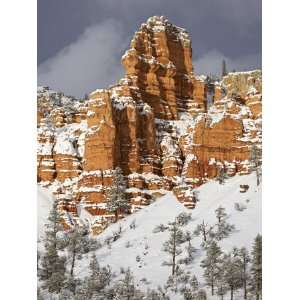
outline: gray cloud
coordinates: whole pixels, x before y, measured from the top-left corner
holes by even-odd
[[[128,42],[122,34],[122,28],[120,24],[112,19],[103,23],[87,28],[83,34],[73,43],[61,50],[58,54],[41,64],[38,69],[38,83],[41,85],[47,85],[54,89],[62,91],[67,94],[71,94],[79,97],[92,90],[97,88],[101,88],[114,83],[121,77],[123,68],[120,62],[121,54],[123,49]]]
[[[142,22],[152,15],[165,15],[173,23],[188,30],[192,39],[193,55],[196,73],[219,73],[222,58],[227,61],[228,69],[246,70],[261,67],[261,0],[163,0],[93,0],[89,1],[75,0],[38,0],[38,82],[77,96],[99,87],[104,87],[117,81],[122,73],[120,58],[125,49],[129,47],[129,41]]]

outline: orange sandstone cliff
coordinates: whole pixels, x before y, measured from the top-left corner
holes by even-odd
[[[199,186],[211,178],[216,177],[222,168],[229,176],[248,173],[251,166],[250,153],[252,145],[261,145],[261,71],[256,71],[230,73],[219,82],[211,82],[207,76],[196,76],[193,70],[191,40],[186,30],[173,25],[163,17],[150,17],[134,35],[130,45],[121,60],[127,74],[116,84],[106,89],[98,89],[91,93],[88,99],[80,101],[44,87],[38,87],[38,130],[37,134],[38,142],[37,164],[38,182],[50,189],[60,201],[60,206],[65,215],[65,225],[69,226],[83,218],[88,219],[94,233],[100,232],[113,217],[106,210],[106,195],[112,182],[115,168],[121,167],[127,184],[126,194],[131,205],[131,212],[136,211],[167,192],[173,190],[179,201],[189,208],[194,208],[195,202],[193,188]]]

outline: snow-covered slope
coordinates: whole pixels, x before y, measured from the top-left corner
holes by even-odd
[[[42,238],[44,234],[45,228],[44,226],[47,221],[48,216],[52,206],[53,200],[53,196],[50,190],[42,187],[38,185],[37,193],[38,199],[37,197],[37,202],[38,208],[37,206],[38,212],[38,232],[37,232],[39,241],[41,238],[42,240]]]
[[[174,195],[170,193],[162,197],[154,203],[149,206],[109,227],[99,238],[102,242],[114,232],[118,231],[120,225],[123,232],[121,238],[112,243],[111,249],[105,245],[96,252],[99,262],[102,266],[109,264],[113,270],[119,273],[120,267],[130,267],[138,281],[145,277],[150,282],[147,284],[141,282],[140,286],[145,289],[148,287],[156,287],[165,283],[171,271],[170,267],[161,265],[163,261],[168,260],[167,254],[161,250],[163,242],[168,239],[168,232],[153,233],[154,226],[161,224],[166,224],[174,219],[179,213],[184,211],[192,213],[192,219],[183,229],[193,232],[197,224],[200,224],[204,220],[212,225],[216,223],[215,210],[220,206],[225,207],[229,217],[228,222],[236,226],[236,231],[232,233],[229,237],[221,241],[220,245],[224,251],[231,250],[233,246],[250,248],[256,235],[261,232],[261,189],[256,187],[256,178],[254,174],[238,176],[228,179],[224,185],[221,185],[215,181],[211,181],[195,190],[198,200],[195,210],[189,210],[177,201]],[[196,275],[199,280],[203,283],[200,261],[204,258],[204,251],[201,247],[201,237],[194,237],[191,242],[193,246],[197,248],[194,261],[190,264],[185,266],[185,270],[190,272]],[[77,275],[81,277],[86,275],[88,271],[88,259],[84,259],[78,264]],[[236,202],[244,204],[247,208],[242,211],[238,211],[233,207]],[[248,191],[244,193],[240,193],[240,184],[245,184],[249,185]],[[135,219],[136,229],[130,229],[130,225]],[[141,258],[140,262],[135,261],[137,256]],[[184,243],[181,248],[187,247],[187,243]],[[185,253],[181,255],[184,257]]]

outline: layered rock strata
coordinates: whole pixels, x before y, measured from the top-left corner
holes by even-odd
[[[230,73],[219,82],[211,82],[207,76],[196,76],[193,70],[191,41],[186,30],[173,25],[163,17],[152,17],[147,20],[134,35],[130,46],[121,59],[126,75],[116,84],[106,89],[97,89],[89,95],[89,99],[80,101],[52,91],[46,88],[38,88],[38,179],[40,184],[47,185],[61,201],[61,207],[65,214],[65,225],[69,226],[81,220],[88,220],[94,233],[99,233],[113,217],[106,209],[106,195],[112,183],[115,167],[121,167],[127,184],[126,194],[131,206],[131,212],[138,210],[160,196],[171,190],[186,207],[191,208],[195,206],[194,188],[217,176],[222,168],[228,176],[248,173],[251,166],[249,159],[252,145],[261,145],[261,71]]]

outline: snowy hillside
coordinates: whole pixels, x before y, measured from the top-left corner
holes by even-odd
[[[37,235],[38,233],[38,239],[42,239],[42,238],[44,234],[45,228],[44,226],[47,221],[48,216],[53,202],[53,198],[52,194],[49,190],[38,185],[37,189],[38,203],[37,201],[38,207],[37,206],[38,214],[38,230]]]
[[[184,228],[192,233],[197,225],[204,220],[212,225],[216,222],[215,211],[219,206],[223,206],[226,210],[229,216],[228,222],[236,226],[236,231],[232,233],[229,237],[222,240],[220,245],[224,251],[231,250],[234,245],[240,247],[244,246],[250,249],[256,235],[261,232],[261,190],[256,188],[256,181],[255,174],[241,176],[236,176],[227,180],[225,184],[221,185],[215,181],[211,181],[195,190],[198,200],[195,210],[188,210],[176,200],[175,196],[171,193],[161,198],[151,205],[144,209],[109,227],[99,238],[102,242],[114,232],[118,231],[121,225],[123,232],[121,238],[112,244],[111,249],[105,245],[96,252],[99,263],[103,266],[109,264],[118,274],[121,266],[125,268],[130,267],[137,279],[147,278],[148,284],[140,282],[140,288],[156,287],[165,283],[171,271],[170,266],[162,266],[162,262],[167,259],[167,254],[161,250],[163,242],[168,239],[168,232],[153,233],[154,226],[161,224],[166,224],[171,221],[181,212],[191,212],[193,218]],[[204,251],[200,246],[202,237],[194,237],[191,242],[197,250],[194,261],[190,264],[186,266],[186,271],[190,271],[197,276],[202,284],[204,281],[201,275],[200,261],[204,258]],[[78,264],[77,273],[79,277],[87,275],[89,260],[83,260]],[[242,211],[238,211],[233,207],[236,202],[244,204],[247,208]],[[240,185],[246,184],[249,185],[249,190],[244,193],[240,193]],[[130,224],[135,221],[136,229],[130,229]],[[135,261],[137,256],[141,258],[140,262]],[[181,256],[184,257],[184,251]],[[187,246],[187,242],[183,246]]]
[[[256,235],[261,232],[261,189],[256,187],[256,178],[254,173],[248,175],[236,176],[226,180],[224,186],[213,180],[194,190],[198,201],[195,210],[189,210],[179,203],[174,195],[170,193],[160,198],[154,203],[143,209],[108,227],[98,238],[103,245],[96,253],[100,266],[110,265],[119,277],[121,267],[125,268],[130,267],[141,289],[153,288],[165,284],[171,271],[171,267],[162,265],[163,261],[169,260],[167,254],[162,251],[163,242],[168,239],[169,231],[153,233],[154,227],[160,224],[166,224],[174,219],[181,212],[191,213],[192,219],[182,230],[192,232],[204,220],[211,225],[216,223],[215,209],[221,206],[225,208],[229,216],[228,222],[235,225],[236,229],[229,237],[220,241],[220,245],[223,251],[229,251],[235,246],[240,247],[244,246],[250,249]],[[201,246],[202,236],[192,238],[191,243],[197,250],[193,262],[185,266],[185,271],[189,271],[199,279],[200,283],[204,283],[200,263],[206,253]],[[39,236],[41,236],[42,226],[45,222],[51,206],[52,198],[47,189],[39,187],[38,191],[39,215]],[[77,265],[76,276],[83,278],[88,274],[90,257],[85,256]],[[112,236],[114,232],[118,232],[121,225],[122,231],[121,238],[111,244],[111,248],[105,244],[105,239]],[[234,208],[236,202],[246,206],[245,210],[239,211]],[[249,189],[244,193],[240,193],[240,185],[249,185]],[[136,225],[136,229],[129,228],[133,221]],[[179,295],[173,295],[171,299],[181,299]],[[184,250],[179,258],[183,258],[187,255]],[[182,245],[183,249],[187,246],[187,242]],[[140,280],[147,277],[147,282]],[[141,257],[138,263],[136,257]]]

